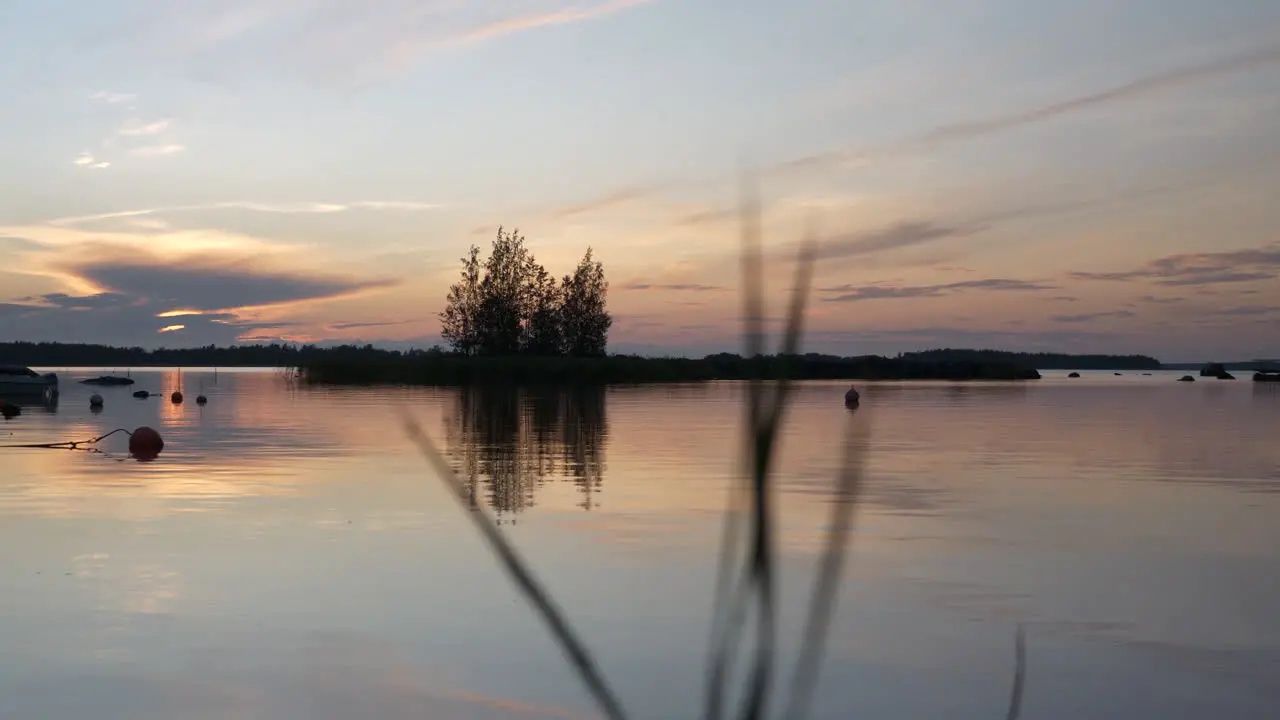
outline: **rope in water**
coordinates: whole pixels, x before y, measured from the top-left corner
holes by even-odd
[[[118,428],[103,435],[87,440],[43,443],[0,445],[0,448],[40,448],[63,449],[79,449],[83,445],[93,445],[117,433],[124,433],[132,437],[132,432],[124,428]]]

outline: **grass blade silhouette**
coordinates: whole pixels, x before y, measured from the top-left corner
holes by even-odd
[[[1006,715],[1006,720],[1017,720],[1021,713],[1022,700],[1025,686],[1026,666],[1026,652],[1024,627],[1019,625],[1015,638],[1015,674],[1008,709]]]
[[[748,600],[745,588],[736,587],[742,582],[734,568],[738,545],[743,532],[747,487],[734,482],[730,486],[729,498],[722,535],[713,608],[704,715],[707,720],[718,720],[722,717],[724,689],[732,658],[736,655],[738,634],[736,630],[743,620]],[[762,275],[757,255],[750,251],[759,246],[759,203],[753,188],[744,177],[742,181],[740,216],[743,249],[742,262],[743,284],[743,325],[745,357],[748,363],[758,363],[758,357],[762,351]],[[754,378],[748,382],[745,421],[747,447],[751,447],[754,430],[757,426],[759,381]]]
[[[865,438],[854,438],[858,422],[855,409],[848,415],[843,461],[836,482],[836,493],[832,501],[832,521],[813,587],[802,642],[793,676],[788,704],[783,716],[789,720],[800,720],[806,717],[822,660],[827,632],[838,590],[846,550],[853,527],[854,515],[860,500],[867,449]]]
[[[545,623],[605,716],[611,720],[624,720],[626,715],[621,705],[607,683],[592,655],[578,637],[550,596],[543,588],[525,562],[483,509],[477,508],[467,512],[507,573]],[[461,505],[465,494],[463,486],[444,456],[416,422],[406,414],[404,420],[407,433],[452,492]]]
[[[772,680],[776,624],[771,488],[769,478],[775,454],[776,442],[791,386],[786,377],[787,359],[796,353],[803,328],[804,313],[815,255],[812,241],[802,243],[781,351],[774,359],[775,380],[766,390],[762,349],[764,332],[763,263],[760,242],[759,206],[753,187],[744,181],[742,217],[745,352],[754,370],[747,386],[745,483],[732,485],[720,557],[704,710],[707,720],[718,720],[723,715],[725,687],[744,629],[745,615],[753,598],[756,602],[756,653],[739,717],[755,720],[762,717],[767,707]],[[747,547],[741,574],[733,572],[737,543],[745,536]],[[749,497],[748,511],[744,512],[738,502]],[[749,521],[749,533],[742,526]]]

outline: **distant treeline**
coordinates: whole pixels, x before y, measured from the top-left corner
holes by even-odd
[[[240,345],[225,347],[208,346],[182,349],[159,349],[149,350],[139,347],[116,347],[92,344],[9,342],[0,344],[0,363],[42,367],[66,367],[83,366],[117,368],[160,366],[277,367],[298,367],[307,359],[320,356],[337,357],[367,357],[371,353],[386,353],[371,347],[345,346],[326,348],[309,345],[275,344],[263,345]]]
[[[918,360],[875,356],[845,357],[815,354],[761,357],[757,363],[736,354],[724,353],[699,358],[651,358],[623,355],[592,357],[504,356],[465,356],[452,353],[432,352],[410,355],[372,353],[361,356],[322,355],[306,359],[299,368],[305,381],[324,384],[363,384],[458,385],[502,383],[533,384],[692,382],[749,379],[758,369],[766,377],[786,376],[797,379],[919,380],[1018,380],[1037,379],[1041,376],[1032,368],[1005,362],[983,362],[968,360]]]
[[[1280,359],[1257,359],[1259,360],[1219,363],[1225,370],[1234,371],[1280,370]],[[1163,369],[1172,370],[1199,370],[1206,367],[1207,363],[1168,363],[1163,365]]]
[[[468,356],[442,349],[385,350],[368,344],[325,347],[297,344],[210,346],[178,349],[149,349],[88,344],[12,342],[0,344],[0,363],[44,367],[83,366],[118,368],[161,366],[275,367],[299,369],[306,380],[327,383],[394,383],[450,385],[507,380],[522,382],[672,382],[747,378],[754,366],[738,354],[724,353],[698,358],[656,358],[622,355],[596,357]],[[777,374],[785,362],[789,377],[805,379],[1035,379],[1034,369],[1160,369],[1159,360],[1143,356],[1077,355],[957,349],[939,349],[887,357],[873,356],[845,357],[813,353],[785,358],[767,358],[764,363],[766,373]]]
[[[1058,370],[1062,369],[1081,370],[1101,369],[1110,370],[1157,370],[1163,367],[1160,361],[1152,357],[1141,355],[1080,355],[1056,353],[1034,353],[970,349],[953,349],[947,348],[900,354],[899,359],[931,362],[964,361],[987,363],[1009,363],[1044,370]]]

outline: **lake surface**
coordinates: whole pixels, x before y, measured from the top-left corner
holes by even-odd
[[[488,507],[576,624],[634,718],[698,717],[722,510],[735,472],[745,393],[737,383],[626,388],[560,394],[430,389],[305,389],[270,371],[194,371],[133,371],[133,388],[92,388],[75,382],[100,371],[64,369],[57,408],[33,406],[0,427],[0,445],[89,439],[119,427],[151,425],[167,443],[156,462],[132,462],[120,434],[101,442],[102,452],[7,448],[0,451],[0,716],[7,718],[593,718],[593,705],[535,615],[518,597],[467,518],[466,506]],[[1280,686],[1280,387],[1242,381],[1173,382],[1177,374],[1088,373],[1074,381],[1055,371],[1026,384],[862,384],[863,407],[851,416],[841,404],[845,383],[804,383],[786,420],[777,482],[781,615],[780,685],[787,683],[847,431],[859,439],[866,483],[813,709],[821,718],[1002,718],[1010,691],[1015,628],[1025,624],[1028,652],[1024,718],[1275,718]],[[397,409],[409,410],[448,454],[468,485],[461,505],[406,439]],[[96,390],[106,408],[93,414],[86,399]],[[161,398],[133,399],[133,389],[160,391]],[[180,386],[188,396],[181,406],[167,399]]]

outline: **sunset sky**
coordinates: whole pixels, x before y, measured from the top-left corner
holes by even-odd
[[[1168,361],[1280,357],[1280,1],[886,0],[47,0],[0,7],[0,90],[6,99],[0,170],[0,338],[178,346],[270,339],[436,344],[443,298],[470,243],[486,247],[499,226],[518,227],[547,269],[563,275],[590,245],[609,274],[613,350],[681,354],[737,349],[740,328],[738,191],[741,169],[753,167],[765,208],[772,314],[781,314],[797,242],[810,226],[821,245],[805,349],[844,354],[885,353],[939,346],[1153,354]]]

